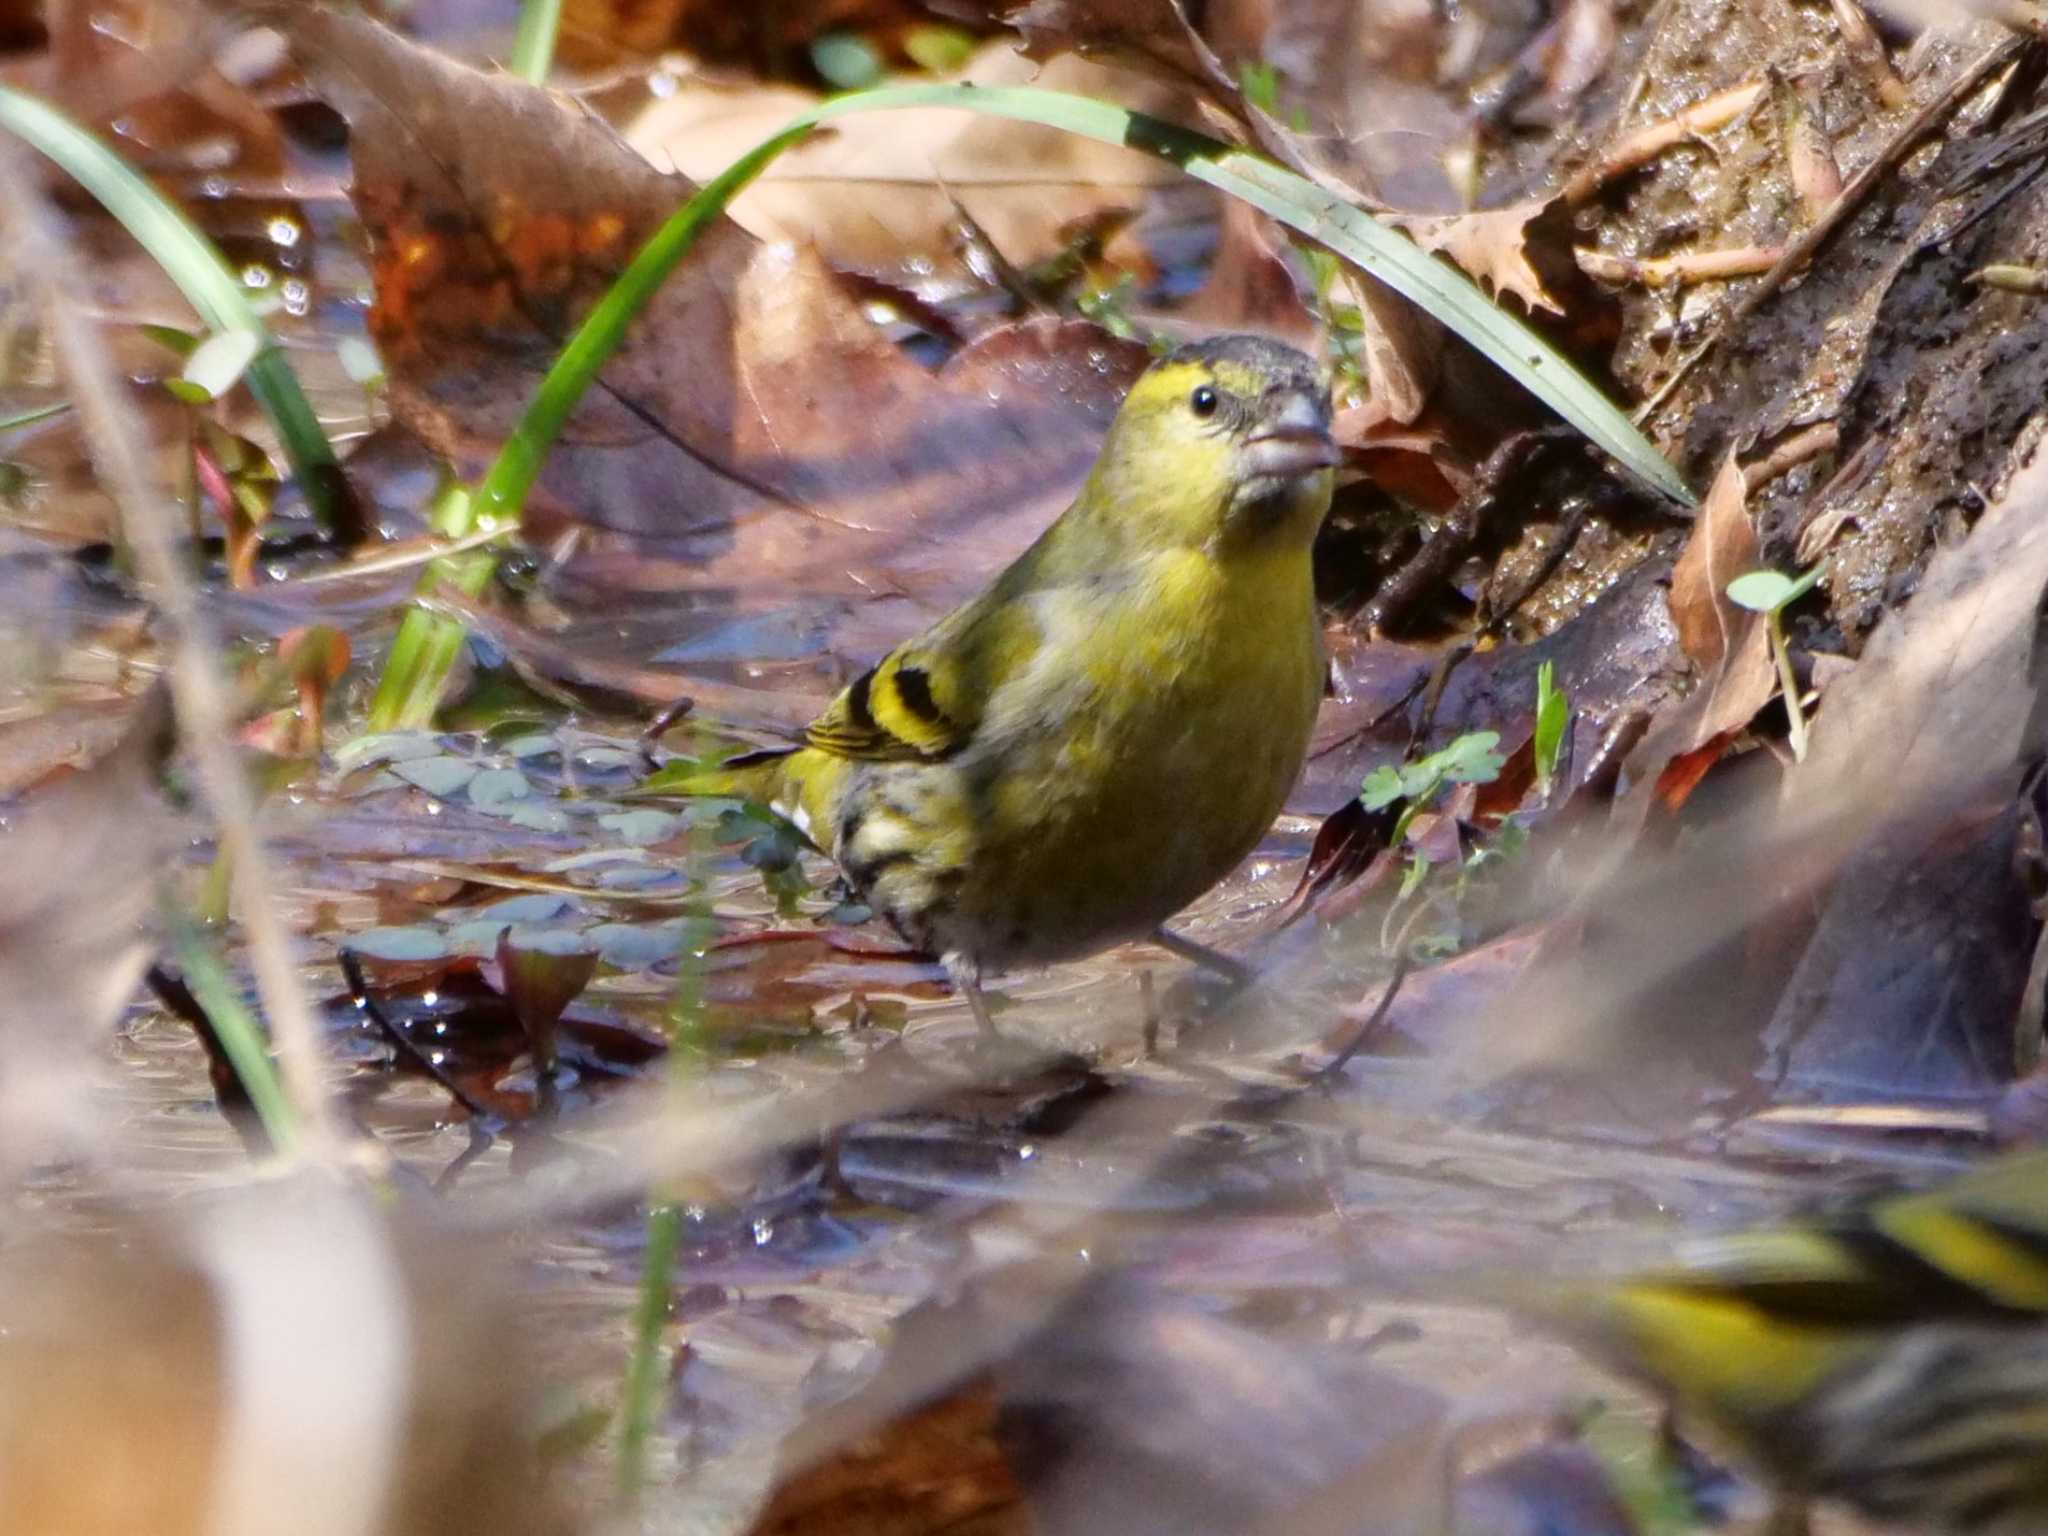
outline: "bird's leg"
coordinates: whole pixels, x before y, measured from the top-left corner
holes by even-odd
[[[956,990],[966,1001],[980,1030],[989,1037],[999,1035],[981,988],[981,969],[978,963],[957,951],[942,956],[942,963]]]
[[[1180,935],[1162,926],[1153,933],[1152,942],[1178,957],[1209,970],[1239,987],[1248,986],[1254,978],[1254,972],[1242,962],[1219,951]]]

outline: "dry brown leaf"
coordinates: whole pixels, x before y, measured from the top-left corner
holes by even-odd
[[[1684,706],[1692,721],[1682,750],[1690,750],[1747,724],[1779,688],[1770,653],[1767,626],[1761,615],[1735,605],[1726,594],[1728,582],[1759,565],[1757,537],[1746,507],[1745,478],[1732,456],[1721,469],[1701,507],[1692,536],[1673,569],[1670,596],[1671,613],[1683,647],[1701,678],[1699,689]]]
[[[1145,352],[1082,322],[1036,322],[993,332],[933,374],[880,335],[816,253],[756,240],[723,220],[653,301],[565,430],[535,490],[535,530],[562,516],[632,534],[640,546],[604,571],[632,586],[660,580],[707,595],[677,618],[687,636],[773,609],[785,615],[784,631],[832,642],[822,630],[878,597],[909,597],[852,642],[853,654],[912,629],[980,583],[1058,512],[1087,471],[1109,417]],[[649,166],[605,128],[534,87],[451,63],[360,17],[307,10],[283,19],[312,81],[351,121],[356,203],[373,243],[378,302],[372,318],[399,417],[469,473],[495,454],[572,325],[692,187]],[[665,567],[646,558],[648,542],[678,557]]]
[[[999,1405],[993,1385],[983,1376],[886,1424],[878,1432],[858,1438],[782,1483],[750,1529],[749,1536],[919,1536],[923,1533],[970,1532],[978,1536],[1025,1536],[1034,1528],[1007,1456],[996,1435]]]
[[[1670,595],[1671,614],[1687,655],[1703,675],[1720,666],[1736,648],[1749,612],[1732,603],[1725,590],[1728,582],[1758,565],[1758,542],[1746,509],[1745,479],[1733,463],[1724,464],[1699,511],[1692,536],[1673,568]]]
[[[1389,220],[1410,234],[1424,249],[1446,255],[1492,295],[1513,294],[1532,311],[1542,309],[1562,316],[1565,310],[1546,288],[1528,256],[1528,226],[1553,206],[1554,200],[1541,200],[1493,210],[1444,216],[1392,215]]]
[[[954,264],[953,229],[964,209],[1006,258],[1020,265],[1054,254],[1063,246],[1063,228],[1109,209],[1139,206],[1151,189],[1180,176],[1155,157],[1044,127],[938,108],[850,116],[781,157],[731,205],[731,218],[759,238],[812,244],[835,265],[881,275]],[[819,100],[796,88],[693,81],[652,104],[625,128],[626,140],[658,167],[706,180]],[[1037,67],[1004,41],[986,46],[957,78],[983,86],[1026,84],[1115,100],[1139,110],[1170,113],[1183,94],[1069,55]]]
[[[1724,463],[1699,510],[1692,535],[1672,570],[1669,609],[1682,648],[1698,680],[1693,692],[1659,719],[1628,759],[1627,772],[1633,786],[1618,816],[1622,824],[1639,823],[1660,797],[1667,806],[1682,802],[1731,740],[1779,690],[1764,616],[1736,606],[1727,596],[1727,583],[1758,565],[1756,534],[1746,508],[1746,481],[1732,454]],[[1680,768],[1675,780],[1664,777],[1676,762]]]
[[[1372,398],[1381,405],[1390,420],[1409,426],[1420,419],[1440,377],[1445,347],[1443,326],[1431,315],[1403,299],[1378,280],[1364,273],[1349,273],[1364,324],[1363,348],[1366,379]]]
[[[1221,330],[1258,332],[1314,351],[1321,328],[1304,295],[1288,257],[1288,240],[1270,218],[1240,201],[1226,198],[1222,202],[1217,249],[1202,287],[1173,313],[1174,321]]]

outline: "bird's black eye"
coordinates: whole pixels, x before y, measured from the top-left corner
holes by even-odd
[[[1205,419],[1214,415],[1219,405],[1219,397],[1215,388],[1207,383],[1195,388],[1190,397],[1190,408],[1197,418]]]

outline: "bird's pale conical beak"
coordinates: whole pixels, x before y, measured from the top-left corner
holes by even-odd
[[[1244,468],[1248,477],[1295,478],[1338,464],[1342,454],[1331,435],[1327,407],[1315,395],[1297,389],[1268,404],[1261,422],[1244,444]]]

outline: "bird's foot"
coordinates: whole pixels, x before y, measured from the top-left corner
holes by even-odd
[[[986,1037],[997,1037],[1001,1034],[996,1027],[986,999],[981,989],[981,967],[977,962],[958,952],[942,955],[942,963],[957,992],[967,1003],[978,1027]]]

